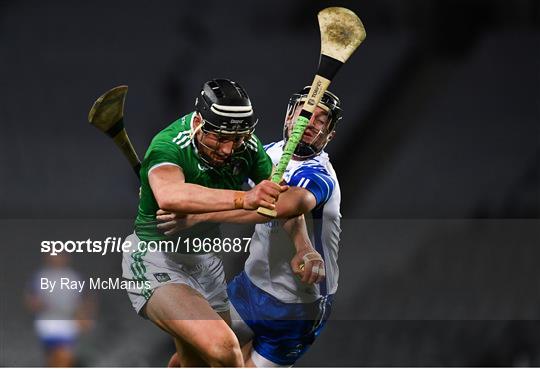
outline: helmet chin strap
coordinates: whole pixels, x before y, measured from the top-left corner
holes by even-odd
[[[303,142],[299,142],[294,152],[293,156],[298,159],[304,160],[309,159],[313,157],[317,154],[316,149],[311,145],[307,144]]]
[[[203,125],[204,125],[204,121],[200,123],[195,129],[191,129],[190,135],[190,139],[193,140],[193,139],[197,133],[201,130]]]

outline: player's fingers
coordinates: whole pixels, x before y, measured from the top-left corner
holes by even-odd
[[[322,268],[324,271],[324,262],[322,258],[319,253],[314,250],[310,251],[308,249],[308,253],[303,254],[302,258],[306,266],[306,274],[304,275],[303,282],[310,284],[316,283],[319,278],[319,274]]]
[[[164,232],[164,235],[169,236],[173,235],[179,232],[181,230],[176,227],[173,227],[173,228],[169,230]]]
[[[297,260],[293,260],[293,262],[291,262],[291,266],[293,273],[299,276],[300,277],[302,277],[303,271],[301,268],[301,265],[299,261]]]
[[[278,194],[283,191],[282,187],[287,187],[286,185],[282,185],[272,182],[268,182],[267,186],[265,186],[265,188],[273,191],[278,193]]]
[[[279,194],[289,189],[289,186],[285,184],[274,184],[273,182],[274,186],[273,189],[279,192],[277,193]]]
[[[269,203],[274,204],[277,202],[277,197],[272,196],[268,196],[268,195],[263,198],[263,199]]]
[[[309,284],[313,284],[317,281],[320,269],[320,265],[317,263],[313,263],[313,265],[310,276],[308,282]]]
[[[161,209],[158,209],[157,213],[156,211],[156,216],[168,216],[172,218],[174,218],[178,217],[178,214],[173,212],[166,211]]]
[[[304,283],[309,283],[309,282],[311,278],[313,265],[314,264],[309,261],[308,261],[304,263],[304,273],[303,273],[301,281]]]
[[[279,197],[280,192],[278,188],[272,188],[268,187],[263,189],[263,193],[267,196],[269,196],[276,199]]]
[[[159,221],[163,222],[170,221],[176,218],[176,214],[175,213],[171,213],[165,212],[164,213],[157,215],[156,218]]]
[[[324,263],[320,262],[319,262],[316,279],[315,279],[314,283],[320,283],[324,279],[325,275]]]
[[[319,271],[318,277],[316,283],[320,283],[324,280],[326,275],[325,274],[325,270],[323,265],[322,267]]]
[[[166,222],[174,220],[174,215],[170,214],[166,214],[168,215],[164,215],[156,216],[156,220],[159,222]]]
[[[176,224],[176,222],[174,221],[170,221],[166,222],[158,223],[156,227],[161,231],[165,232],[175,228]]]
[[[291,261],[291,265],[294,273],[301,279],[302,279],[305,273],[305,268],[304,261],[300,255],[296,254]]]
[[[275,188],[280,185],[275,183],[270,180],[264,180],[259,183],[260,188],[261,187],[266,188]]]
[[[290,262],[291,269],[296,276],[301,280],[303,278],[304,272],[304,266],[302,258],[297,255],[295,255]]]
[[[270,210],[274,210],[275,209],[275,205],[267,201],[263,200],[262,199],[259,203],[259,206],[266,208]]]
[[[319,283],[324,279],[325,275],[324,262],[321,260],[315,260],[311,262],[314,264],[313,265],[308,283],[312,284]]]

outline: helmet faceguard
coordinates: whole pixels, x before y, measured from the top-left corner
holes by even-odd
[[[253,132],[258,121],[254,114],[252,106],[246,91],[237,83],[226,79],[214,79],[205,83],[202,87],[201,92],[195,102],[195,109],[202,119],[200,129],[206,138],[207,136],[210,141],[216,143],[213,148],[198,139],[197,144],[202,146],[205,150],[199,150],[199,157],[206,163],[212,166],[223,166],[229,163],[233,153],[237,153],[245,150],[245,146],[244,142],[248,140]],[[221,144],[228,144],[231,140],[233,143],[233,150],[228,158],[221,163],[217,163],[208,155],[203,151],[213,152],[216,156]]]
[[[202,129],[204,122],[198,127],[203,134],[202,139],[198,139],[195,144],[199,158],[206,164],[212,167],[223,167],[230,164],[234,154],[242,153],[246,148],[246,140],[247,142],[252,135],[230,134],[222,134],[211,131],[206,131]],[[229,142],[232,142],[232,148],[230,153],[227,157],[223,157],[223,161],[218,162],[211,156],[220,156],[221,145],[230,145]],[[209,141],[212,143],[210,147]],[[197,130],[194,133],[195,136]]]
[[[293,155],[301,159],[307,159],[317,155],[325,148],[329,140],[329,136],[334,130],[337,123],[342,117],[341,103],[338,97],[329,91],[325,91],[318,106],[324,113],[319,113],[313,115],[304,135],[298,144]],[[303,105],[307,99],[307,95],[311,86],[306,86],[300,91],[292,95],[288,103],[283,132],[285,144],[289,137],[289,131],[292,131],[297,117],[300,111],[299,107]]]

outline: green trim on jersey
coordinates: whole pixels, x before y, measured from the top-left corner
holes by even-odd
[[[240,190],[243,183],[249,178],[256,183],[269,178],[272,170],[272,161],[266,153],[259,139],[254,134],[246,143],[246,149],[233,155],[231,164],[223,168],[215,169],[205,164],[199,157],[191,136],[191,127],[195,112],[193,112],[175,121],[156,135],[149,146],[143,161],[140,172],[141,186],[141,192],[137,217],[135,221],[135,231],[138,237],[143,241],[172,239],[157,231],[156,213],[158,206],[149,184],[148,177],[149,170],[159,164],[170,163],[178,166],[182,169],[186,182],[201,185],[207,188]],[[215,224],[198,224],[173,238],[220,237],[219,226]]]

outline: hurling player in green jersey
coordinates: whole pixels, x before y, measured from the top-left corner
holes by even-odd
[[[180,250],[153,251],[140,245],[169,240],[157,230],[156,213],[159,208],[172,213],[193,214],[241,209],[252,210],[261,206],[273,209],[280,193],[288,188],[266,180],[271,174],[272,162],[253,132],[257,122],[247,93],[238,83],[224,79],[215,79],[205,83],[195,103],[195,111],[180,118],[155,136],[146,153],[141,168],[141,193],[134,233],[127,238],[132,244],[132,250],[123,255],[123,278],[137,283],[127,291],[135,310],[172,336],[182,359],[181,366],[244,366],[238,340],[227,324],[230,320],[228,299],[222,261],[216,253],[195,254]],[[175,237],[208,238],[219,238],[219,228],[213,224],[203,224]],[[248,178],[258,184],[248,192],[241,191],[241,186]]]

